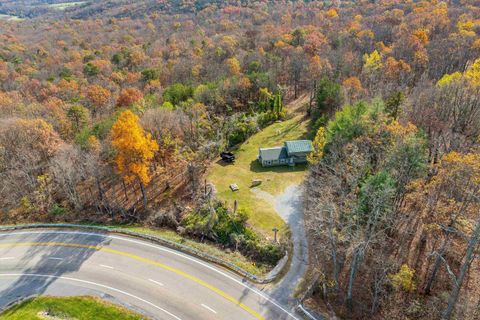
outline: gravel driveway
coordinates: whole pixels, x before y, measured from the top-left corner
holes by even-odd
[[[301,196],[302,194],[301,186],[297,185],[291,185],[280,195],[276,197],[268,193],[257,188],[252,188],[252,192],[261,198],[267,201],[273,205],[278,213],[282,218],[290,227],[293,244],[293,257],[287,273],[278,284],[273,287],[270,291],[271,296],[280,302],[286,304],[294,302],[292,294],[304,275],[307,269],[308,257],[308,249],[303,216],[303,204]]]
[[[292,294],[304,275],[307,269],[308,257],[308,248],[304,225],[302,193],[301,187],[297,185],[292,185],[287,188],[284,193],[276,197],[275,205],[275,209],[290,227],[293,244],[293,257],[289,269],[287,273],[274,289],[272,289],[272,294],[275,298],[284,303],[288,303],[293,301]]]

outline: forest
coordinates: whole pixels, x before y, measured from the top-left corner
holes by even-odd
[[[41,222],[137,223],[171,229],[200,241],[205,238],[266,264],[275,265],[287,244],[274,244],[247,222],[250,212],[231,213],[231,208],[215,199],[215,195],[204,174],[220,152],[234,147],[267,126],[286,117],[278,106],[306,94],[309,98],[303,109],[314,145],[304,186],[305,219],[310,248],[310,269],[316,280],[309,306],[325,314],[334,314],[343,319],[480,319],[480,0],[422,1],[391,0],[367,1],[87,1],[55,10],[48,6],[62,1],[0,1],[0,13],[19,16],[22,20],[0,20],[0,223]]]

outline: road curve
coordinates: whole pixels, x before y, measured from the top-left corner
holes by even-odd
[[[0,232],[0,309],[20,298],[35,295],[71,296],[76,295],[94,295],[121,304],[155,319],[291,319],[301,319],[287,307],[280,305],[260,289],[235,274],[183,253],[161,246],[133,238],[109,234],[56,229],[54,230],[33,230],[9,232]]]

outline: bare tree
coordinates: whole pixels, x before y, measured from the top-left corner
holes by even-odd
[[[50,172],[52,173],[54,181],[57,185],[58,192],[66,197],[76,210],[81,210],[84,204],[81,199],[78,191],[79,185],[85,178],[85,158],[81,150],[71,145],[64,144],[50,161]]]
[[[468,245],[458,276],[454,277],[453,282],[453,288],[448,301],[448,305],[446,309],[442,315],[442,320],[449,320],[453,314],[459,295],[464,280],[468,273],[470,267],[475,257],[475,251],[477,250],[480,239],[480,218],[476,221],[476,226],[468,242]]]

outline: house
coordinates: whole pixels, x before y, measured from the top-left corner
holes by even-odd
[[[294,141],[286,141],[283,146],[279,147],[261,148],[259,150],[258,160],[262,165],[264,167],[276,166],[281,165],[288,165],[293,166],[300,163],[306,163],[308,154],[313,151],[312,142],[309,140],[296,140]]]

